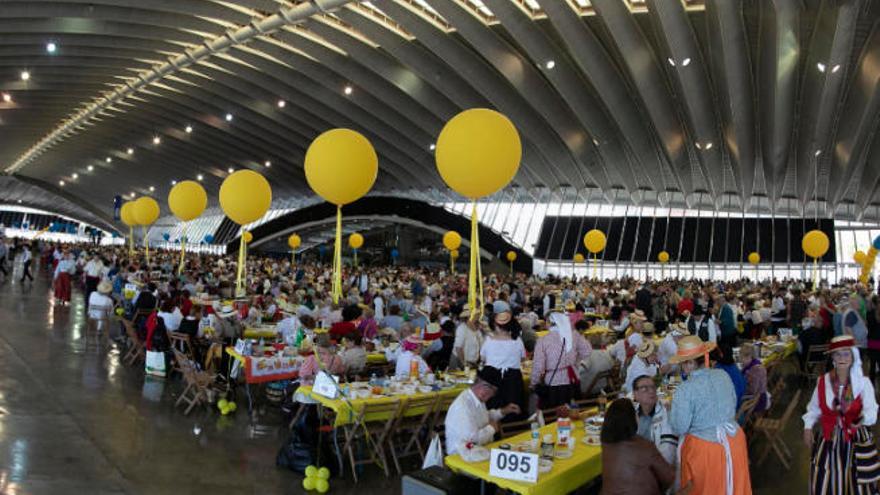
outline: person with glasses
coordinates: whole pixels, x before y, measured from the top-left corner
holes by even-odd
[[[678,437],[673,433],[669,420],[668,413],[662,403],[658,401],[657,388],[653,376],[641,375],[633,381],[633,398],[638,418],[638,427],[637,434],[641,437],[654,443],[658,450],[666,461],[673,466],[676,464]]]

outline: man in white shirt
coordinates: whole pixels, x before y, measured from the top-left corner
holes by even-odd
[[[687,332],[682,323],[674,323],[669,327],[669,331],[659,346],[658,352],[659,364],[664,365],[669,363],[669,359],[677,353],[677,342],[688,333]]]
[[[502,380],[500,370],[488,367],[483,369],[478,373],[476,381],[471,387],[461,392],[451,405],[446,415],[445,423],[447,455],[460,454],[472,445],[484,445],[490,443],[494,438],[495,433],[499,431],[499,420],[508,414],[517,414],[521,412],[519,406],[511,403],[500,409],[487,410],[485,403],[495,395]]]
[[[21,257],[22,265],[22,272],[21,283],[24,283],[26,278],[33,282],[33,277],[30,270],[32,261],[31,245],[25,243],[22,247],[22,253]]]
[[[627,369],[624,390],[627,393],[631,393],[633,389],[633,383],[636,378],[645,375],[653,377],[659,374],[666,374],[672,365],[659,366],[655,344],[650,340],[645,340],[638,349],[632,361]]]
[[[471,366],[475,367],[479,360],[480,352],[482,345],[483,337],[479,329],[479,321],[469,321],[469,312],[467,309],[461,312],[459,319],[459,324],[455,332],[455,337],[453,345],[453,355],[455,356],[460,367]]]

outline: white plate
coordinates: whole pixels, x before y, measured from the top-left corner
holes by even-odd
[[[582,437],[581,442],[589,446],[600,446],[601,442],[599,436],[595,436],[587,435],[587,436]]]

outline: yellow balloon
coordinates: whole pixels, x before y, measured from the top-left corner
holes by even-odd
[[[314,490],[316,484],[317,478],[311,477],[307,477],[303,479],[302,485],[305,490],[308,491]]]
[[[860,265],[864,264],[865,258],[866,260],[866,255],[863,251],[859,250],[858,250],[853,254],[853,259],[856,263]]]
[[[134,201],[128,201],[123,204],[120,210],[120,216],[123,223],[128,226],[134,226],[138,225],[137,221],[134,216]]]
[[[453,259],[457,259],[458,258],[460,254],[458,250],[459,249],[455,249],[450,251],[451,255]]]
[[[316,476],[320,479],[328,480],[330,476],[330,472],[328,468],[326,467],[321,467],[318,471]]]
[[[581,263],[585,261],[585,259],[584,255],[580,253],[576,253],[573,258],[574,262],[579,263]]]
[[[364,242],[363,236],[359,233],[352,233],[349,237],[349,243],[350,247],[354,249],[358,249],[362,247]]]
[[[820,230],[811,230],[805,234],[802,240],[802,249],[809,257],[816,258],[820,258],[828,251],[830,244],[829,239],[825,233]]]
[[[322,494],[327,492],[329,489],[329,484],[328,480],[324,479],[318,478],[316,482],[315,483],[315,489],[317,492]]]
[[[292,234],[288,237],[288,244],[291,249],[295,249],[299,247],[301,244],[301,238],[296,233]]]
[[[761,260],[759,253],[755,252],[751,252],[748,256],[748,260],[750,264],[754,265],[758,265],[760,262],[760,258]]]
[[[134,204],[134,217],[138,224],[144,226],[153,224],[158,219],[160,212],[159,204],[151,197],[144,196],[136,200]]]
[[[519,133],[513,124],[506,116],[493,110],[482,108],[475,108],[461,112],[446,123],[437,140],[435,151],[436,162],[439,173],[449,187],[464,196],[473,199],[491,195],[504,187],[515,177],[521,161],[522,149]]]
[[[443,245],[449,250],[454,250],[459,248],[461,244],[462,239],[459,233],[455,231],[447,231],[443,236]]]
[[[666,263],[669,261],[670,257],[669,253],[665,251],[661,251],[658,255],[658,261],[661,263]]]
[[[201,216],[207,205],[207,195],[204,189],[198,182],[187,180],[176,184],[169,193],[167,201],[170,209],[177,218],[182,221],[189,221]]]
[[[605,248],[606,242],[606,237],[604,233],[597,229],[592,229],[585,234],[583,241],[585,246],[589,252],[595,254],[601,252]]]
[[[517,257],[517,253],[513,251],[508,251],[506,254],[506,256],[507,260],[511,262],[515,261]]]
[[[246,244],[250,243],[253,239],[253,234],[249,231],[245,231],[242,236]]]
[[[271,188],[267,180],[259,173],[247,169],[243,169],[233,173],[226,177],[221,186],[219,194],[219,202],[224,213],[234,222],[240,225],[244,225],[259,220],[266,212],[271,204],[272,196]]]
[[[316,193],[328,202],[341,206],[355,201],[369,192],[375,182],[378,171],[378,158],[372,145],[368,139],[359,133],[349,129],[338,128],[327,131],[318,136],[310,145],[306,153],[304,164],[305,173],[308,184]]]

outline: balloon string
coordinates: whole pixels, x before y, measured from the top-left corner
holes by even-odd
[[[244,271],[245,244],[244,237],[243,233],[240,239],[240,246],[239,251],[237,271],[236,288],[236,292],[235,296],[238,297],[243,290],[243,283],[242,279]]]
[[[178,275],[182,274],[184,267],[185,255],[186,233],[186,222],[184,222],[183,229],[183,234],[181,237],[181,250],[180,261],[178,269]]]
[[[818,258],[814,258],[813,273],[813,291],[815,291],[818,284]]]
[[[132,257],[134,256],[133,232],[133,227],[129,225],[129,256]]]
[[[451,250],[449,251],[450,261],[450,270],[453,275],[455,274],[455,267],[454,258]]]
[[[337,207],[336,229],[334,251],[333,272],[332,295],[334,304],[338,304],[340,298],[342,294],[341,281],[341,258],[342,254],[341,247],[341,228],[342,222],[341,207]]]
[[[472,201],[472,216],[471,229],[470,252],[469,289],[468,305],[470,313],[470,320],[473,321],[477,316],[477,311],[479,311],[479,317],[482,318],[484,308],[483,285],[479,249],[479,241],[478,218],[476,203]]]
[[[149,243],[146,226],[142,226],[144,237],[145,252],[147,264],[148,265],[150,264]]]
[[[594,253],[593,264],[593,279],[597,279],[597,273],[598,257],[597,253]]]

